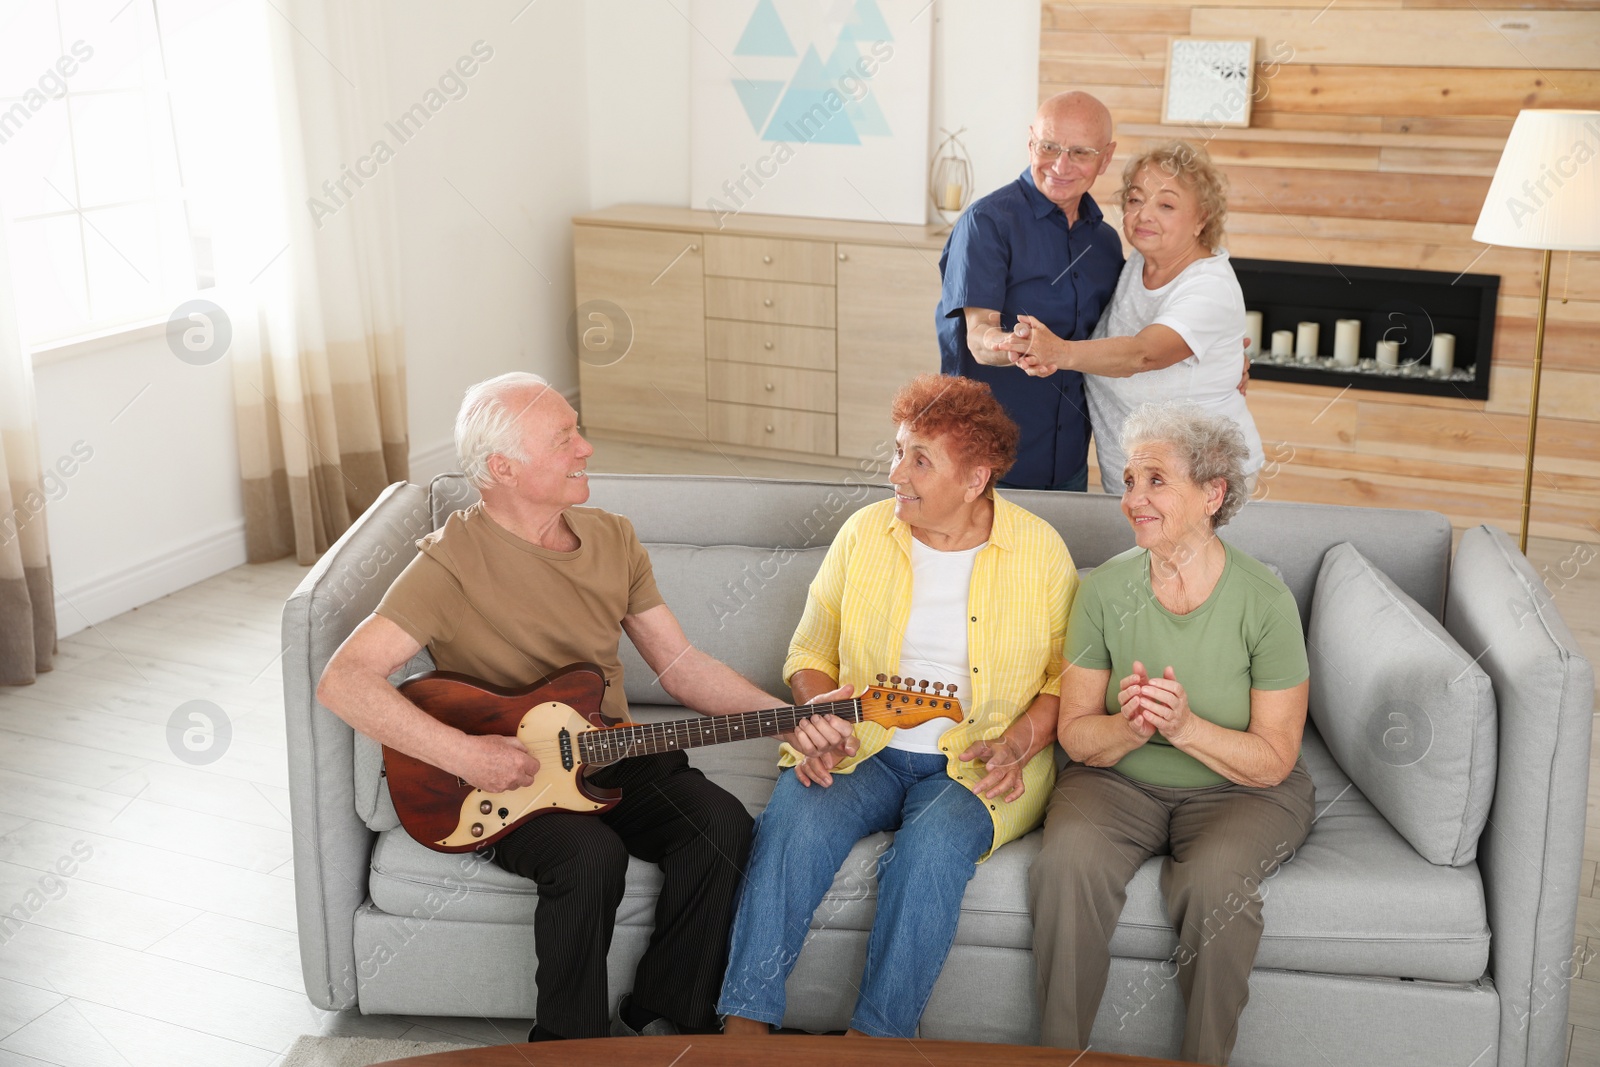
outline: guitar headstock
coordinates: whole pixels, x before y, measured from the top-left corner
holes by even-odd
[[[866,687],[859,697],[863,719],[885,727],[906,728],[918,726],[934,718],[945,717],[960,723],[965,713],[956,694],[957,686],[879,674],[876,685]]]

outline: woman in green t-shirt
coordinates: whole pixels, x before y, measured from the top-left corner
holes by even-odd
[[[1198,1062],[1225,1063],[1232,1051],[1262,928],[1262,883],[1304,842],[1313,820],[1313,785],[1298,755],[1307,711],[1308,667],[1298,608],[1291,592],[1268,568],[1215,535],[1245,502],[1246,443],[1234,422],[1189,405],[1145,405],[1130,414],[1122,434],[1127,457],[1122,507],[1138,546],[1110,560],[1083,580],[1070,614],[1057,736],[1074,762],[1061,773],[1047,810],[1043,849],[1029,872],[1043,1039],[1056,1047],[1085,1048],[1107,980],[1110,940],[1126,898],[1126,885],[1149,856],[1166,853],[1160,883],[1179,944],[1159,973],[1178,984],[1189,1008],[1181,1055]]]

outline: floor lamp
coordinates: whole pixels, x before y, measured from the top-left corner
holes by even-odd
[[[1600,111],[1530,109],[1519,112],[1497,168],[1473,235],[1475,241],[1491,245],[1539,250],[1543,252],[1532,374],[1519,547],[1526,554],[1529,525],[1540,385],[1552,251],[1600,251]]]

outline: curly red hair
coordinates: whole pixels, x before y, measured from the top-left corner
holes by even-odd
[[[968,467],[987,466],[991,472],[987,489],[992,487],[1014,464],[1019,438],[1019,428],[1006,414],[986,383],[967,378],[936,374],[923,374],[906,383],[895,395],[891,411],[896,426],[908,423],[919,435],[943,438],[958,461]]]

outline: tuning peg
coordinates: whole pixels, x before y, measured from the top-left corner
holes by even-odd
[[[924,679],[919,684],[920,692],[927,693],[929,684],[928,680]]]
[[[950,684],[947,689],[946,695],[953,697],[955,694],[958,686],[954,684]]]
[[[880,686],[887,682],[887,675],[880,673],[876,675],[876,680]]]
[[[899,687],[902,681],[901,677],[897,675],[890,676],[890,682],[894,687]]]
[[[935,696],[939,696],[944,687],[943,683],[935,681],[932,686]]]

